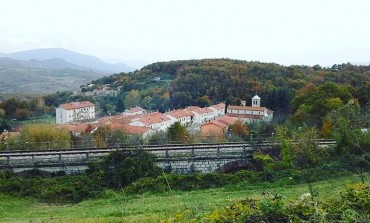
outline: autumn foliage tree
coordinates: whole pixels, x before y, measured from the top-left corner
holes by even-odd
[[[245,137],[248,133],[248,129],[247,125],[242,122],[243,121],[238,120],[231,126],[230,127],[232,133],[241,137]]]

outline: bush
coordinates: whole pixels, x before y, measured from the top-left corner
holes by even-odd
[[[96,197],[103,189],[99,182],[95,179],[85,175],[73,176],[68,175],[56,177],[41,177],[34,173],[22,176],[13,175],[4,177],[5,173],[1,174],[0,181],[0,192],[22,197],[33,197],[44,202],[53,203],[58,203],[79,202],[87,198]]]
[[[320,201],[315,201],[309,193],[304,194],[299,198],[295,200],[287,200],[277,194],[268,194],[262,200],[251,199],[247,199],[222,209],[220,209],[193,219],[190,213],[185,213],[163,222],[230,222],[239,223],[248,222],[252,223],[263,222],[364,222],[368,222],[370,218],[370,186],[363,184],[350,184],[345,191],[342,191],[339,196],[335,195],[331,198]]]
[[[153,160],[154,156],[141,149],[135,150],[118,150],[111,153],[106,158],[103,162],[99,163],[90,164],[88,174],[96,177],[101,180],[104,185],[109,188],[121,188],[126,186],[141,178],[150,177],[156,177],[161,173],[160,168],[156,166]]]

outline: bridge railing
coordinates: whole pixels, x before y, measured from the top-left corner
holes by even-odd
[[[255,144],[249,143],[233,143],[211,144],[165,145],[134,146],[126,147],[119,146],[107,148],[94,148],[74,149],[39,151],[24,151],[20,150],[16,151],[4,151],[0,152],[0,169],[21,167],[26,168],[30,168],[46,166],[66,166],[87,165],[88,162],[94,160],[98,160],[107,155],[112,151],[121,150],[133,152],[137,151],[138,148],[143,149],[155,155],[155,162],[162,162],[185,161],[191,162],[198,160],[237,159],[246,159],[251,157],[255,150],[271,150],[280,144],[272,142],[266,142],[259,143],[257,148]],[[319,146],[335,145],[335,141],[331,140],[317,140]]]
[[[273,141],[273,134],[268,134],[260,135],[254,134],[250,134],[243,138],[238,138],[238,141],[230,141],[231,138],[227,138],[223,141],[216,140],[210,136],[206,136],[195,138],[190,139],[186,139],[182,141],[172,141],[165,138],[159,141],[149,142],[144,142],[139,140],[133,141],[129,140],[113,139],[107,139],[102,142],[98,142],[95,140],[83,140],[59,141],[32,142],[17,140],[0,140],[0,151],[10,151],[21,150],[25,151],[32,150],[55,150],[62,149],[60,150],[71,149],[78,149],[104,147],[108,148],[120,146],[123,147],[146,146],[172,145],[201,144],[209,144],[232,143],[258,143],[264,141]]]
[[[78,165],[87,165],[87,163],[93,160],[98,160],[105,156],[112,151],[119,150],[134,152],[136,148],[120,148],[105,149],[100,148],[85,150],[52,151],[33,151],[3,152],[0,153],[0,168],[40,167]],[[144,148],[155,156],[155,161],[159,162],[184,161],[205,160],[239,158],[249,157],[252,153],[253,149],[250,144],[222,144],[220,145],[188,145],[160,147],[154,147]]]

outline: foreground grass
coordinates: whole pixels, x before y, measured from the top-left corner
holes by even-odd
[[[33,199],[28,199],[17,198],[5,195],[0,195],[0,222],[158,222],[171,217],[178,213],[189,210],[192,216],[198,216],[216,209],[230,205],[240,200],[247,198],[259,198],[270,195],[277,194],[289,198],[296,198],[305,193],[313,191],[318,194],[318,199],[323,199],[334,195],[336,191],[344,189],[347,183],[361,182],[361,177],[355,176],[338,178],[314,183],[310,190],[307,184],[278,186],[274,184],[265,183],[256,185],[245,184],[241,184],[214,189],[190,191],[189,192],[169,191],[167,193],[157,194],[127,195],[123,192],[106,191],[102,197],[98,199],[84,201],[78,204],[68,205],[58,205],[41,203]],[[366,183],[370,182],[370,177],[368,173],[365,178]]]

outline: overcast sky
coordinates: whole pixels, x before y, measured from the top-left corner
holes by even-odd
[[[0,0],[0,52],[5,53],[38,48],[63,48],[95,56],[111,62],[125,61],[137,66],[133,61],[143,61],[147,63],[183,59],[220,58],[228,58],[252,61],[273,62],[285,65],[300,64],[330,66],[336,63],[357,62],[370,62],[370,0],[193,0],[22,0]]]

